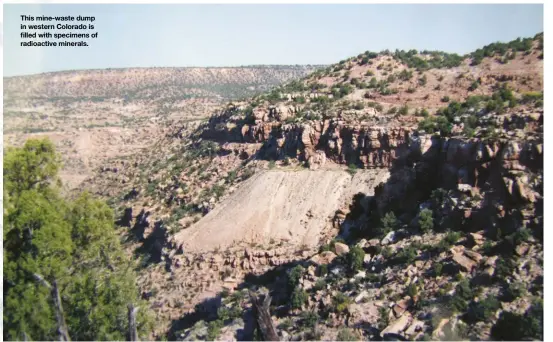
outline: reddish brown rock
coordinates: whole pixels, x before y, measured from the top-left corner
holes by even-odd
[[[336,243],[335,244],[335,249],[336,255],[340,256],[348,253],[349,251],[349,246],[345,244],[338,242]]]
[[[325,265],[331,263],[337,255],[330,251],[326,251],[312,257],[310,260],[314,263],[318,265]]]

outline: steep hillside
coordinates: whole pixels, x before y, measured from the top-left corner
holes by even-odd
[[[104,164],[96,176],[84,182],[88,188],[109,199],[120,215],[121,234],[132,239],[128,246],[145,260],[140,285],[162,323],[155,334],[181,339],[253,339],[252,304],[245,296],[245,288],[271,293],[271,316],[281,338],[288,340],[319,339],[468,339],[543,338],[543,34],[530,38],[492,44],[465,56],[436,52],[400,51],[366,52],[250,99],[227,104],[203,123],[176,123],[168,128],[152,149],[127,160]]]
[[[317,66],[259,66],[232,68],[139,68],[56,72],[29,76],[4,78],[4,144],[21,146],[29,137],[46,136],[52,139],[63,156],[65,165],[62,171],[62,178],[68,188],[75,188],[98,167],[110,158],[130,155],[150,146],[172,120],[199,120],[206,117],[225,101],[253,95],[285,82],[302,77],[315,70]]]

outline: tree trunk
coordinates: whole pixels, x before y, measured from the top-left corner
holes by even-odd
[[[137,329],[136,318],[136,313],[138,309],[134,307],[132,303],[128,305],[128,310],[129,330],[129,341],[138,341]]]
[[[267,341],[281,341],[274,326],[270,313],[270,305],[271,297],[267,294],[263,300],[257,297],[257,295],[250,291],[250,297],[253,305],[254,313],[254,317],[256,318],[258,331],[261,332],[262,340]]]
[[[45,286],[50,289],[52,300],[53,300],[57,323],[57,329],[59,336],[59,341],[71,341],[68,331],[63,312],[63,309],[59,292],[56,280],[53,280],[52,284],[49,283],[39,274],[34,273],[33,275],[36,280]]]
[[[58,289],[56,279],[52,283],[52,287],[51,292],[54,303],[56,314],[56,318],[58,325],[58,332],[60,341],[70,341],[70,336],[69,338],[68,330],[63,313],[63,309],[60,296]]]

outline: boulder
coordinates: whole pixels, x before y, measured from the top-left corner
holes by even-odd
[[[496,261],[498,260],[498,256],[491,256],[486,259],[485,264],[486,266],[495,267]]]
[[[474,191],[472,186],[469,184],[458,184],[458,190],[463,193],[468,194],[472,196],[473,196],[475,191]]]
[[[526,243],[522,243],[517,246],[516,245],[515,251],[518,256],[525,256],[529,249],[529,245]]]
[[[380,240],[378,239],[372,239],[368,241],[367,242],[367,246],[370,247],[378,246],[380,244]]]
[[[368,247],[368,241],[365,239],[361,239],[356,245],[357,247],[364,248]]]
[[[325,265],[330,263],[336,258],[336,254],[330,251],[326,251],[312,257],[310,260],[317,265]]]
[[[411,321],[411,315],[408,313],[406,313],[398,319],[388,325],[381,333],[381,337],[383,337],[388,334],[399,334],[405,330]]]
[[[469,258],[463,254],[465,253],[459,253],[451,251],[453,252],[452,260],[458,264],[465,272],[472,272],[473,268],[476,266],[476,262],[470,258]]]
[[[335,245],[335,251],[338,256],[341,256],[345,254],[349,253],[349,246],[345,244],[338,242],[336,242]]]
[[[387,245],[393,243],[395,240],[395,232],[393,231],[391,232],[389,232],[381,241],[381,245]]]
[[[413,337],[424,330],[425,323],[416,319],[414,319],[410,326],[409,326],[405,332],[405,333],[407,336],[407,337],[412,339]]]
[[[478,233],[469,233],[468,237],[467,237],[469,241],[472,245],[477,245],[479,246],[483,244],[484,242],[484,238],[482,234]]]
[[[514,184],[514,188],[516,192],[523,202],[532,203],[536,202],[536,196],[535,196],[533,191],[528,188],[527,183],[523,179],[517,178]]]
[[[366,272],[364,271],[360,271],[356,274],[355,274],[354,278],[365,278],[366,276]]]
[[[396,318],[398,318],[407,310],[409,305],[409,301],[407,300],[404,300],[400,301],[393,306],[393,311]]]
[[[477,263],[478,263],[482,260],[482,256],[478,253],[471,250],[464,250],[464,252],[463,253],[468,257],[473,260]]]
[[[364,300],[363,299],[367,297],[368,295],[367,291],[364,291],[362,292],[358,295],[355,297],[354,302],[356,303],[360,303]]]

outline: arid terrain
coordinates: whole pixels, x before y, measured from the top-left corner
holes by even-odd
[[[77,188],[83,180],[92,175],[94,170],[112,158],[127,156],[138,153],[142,149],[150,146],[172,120],[200,120],[206,118],[225,101],[246,97],[261,92],[281,83],[301,77],[314,70],[315,66],[259,66],[238,68],[145,68],[69,71],[18,77],[4,78],[4,145],[20,146],[30,137],[49,136],[64,157],[63,180],[67,189]]]
[[[157,320],[151,339],[192,340],[267,340],[267,325],[283,340],[468,340],[543,339],[543,33],[530,38],[491,44],[464,56],[434,51],[368,51],[326,67],[273,70],[263,83],[276,86],[256,94],[234,90],[224,96],[210,88],[214,81],[226,84],[226,73],[189,82],[196,95],[190,100],[173,100],[173,90],[183,97],[183,89],[164,85],[164,79],[179,80],[178,70],[153,69],[148,77],[130,69],[110,82],[108,78],[123,71],[96,71],[87,79],[70,73],[40,80],[50,90],[59,81],[65,88],[42,94],[30,86],[31,80],[11,79],[6,87],[13,94],[5,103],[4,113],[28,113],[5,117],[5,142],[16,143],[33,133],[21,133],[32,126],[53,129],[48,134],[69,145],[61,149],[66,160],[79,160],[87,167],[66,170],[66,181],[79,180],[81,187],[106,200],[115,211],[118,227],[129,255],[138,261],[140,291]],[[272,297],[268,314],[261,323],[249,292]],[[254,72],[244,70],[240,85],[262,84]],[[65,96],[103,96],[114,94],[109,99],[68,101]],[[138,97],[125,99],[123,83],[131,81]],[[87,121],[87,113],[98,113],[106,106],[105,120]],[[39,96],[64,98],[60,102],[38,101]],[[107,121],[106,127],[85,128],[79,125],[97,123]]]

